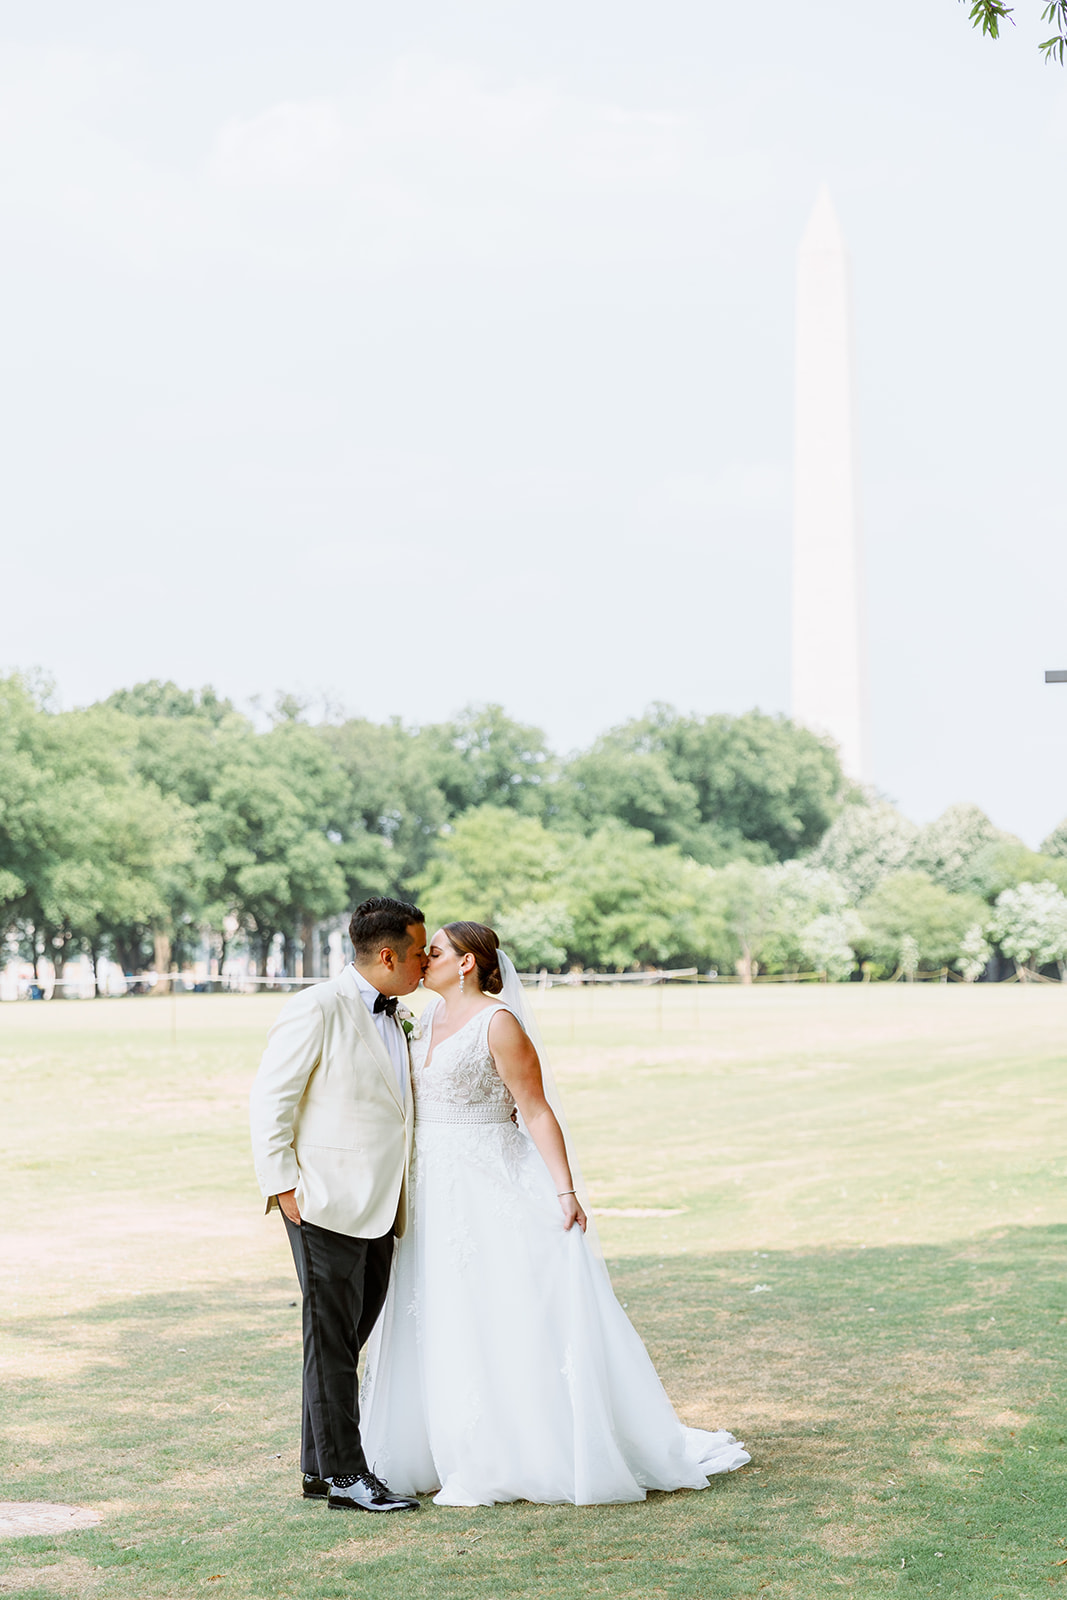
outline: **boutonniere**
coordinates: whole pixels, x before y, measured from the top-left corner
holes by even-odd
[[[412,1012],[402,1004],[398,1004],[395,1015],[410,1042],[410,1040],[421,1038],[421,1028],[418,1020]]]

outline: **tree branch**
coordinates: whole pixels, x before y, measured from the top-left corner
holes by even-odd
[[[1052,25],[1056,31],[1051,37],[1041,42],[1038,47],[1047,62],[1056,59],[1062,66],[1067,58],[1067,0],[1046,0],[1041,13],[1042,21]],[[1000,26],[1004,20],[1013,22],[1013,7],[1005,5],[1002,0],[971,0],[969,19],[973,27],[980,28],[983,34],[995,39],[1000,38]]]
[[[1011,20],[1013,8],[1007,6],[1000,0],[972,0],[970,19],[972,26],[981,28],[982,33],[996,39],[1000,37],[1000,24],[1002,20]]]
[[[1038,45],[1047,62],[1057,57],[1060,64],[1064,63],[1067,46],[1067,0],[1051,0],[1042,10],[1042,21],[1050,23],[1058,30],[1053,36]]]

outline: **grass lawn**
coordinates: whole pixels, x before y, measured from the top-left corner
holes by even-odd
[[[434,1508],[390,1520],[339,1514],[298,1498],[299,1309],[290,1259],[277,1218],[263,1218],[248,1153],[245,1099],[277,998],[202,997],[0,1006],[1,1146],[6,1192],[0,1330],[4,1391],[0,1500],[58,1500],[96,1507],[102,1525],[79,1533],[0,1541],[0,1596],[274,1600],[545,1596],[796,1597],[903,1594],[1032,1599],[1067,1581],[1067,1075],[1067,989],[895,985],[554,993],[538,1000],[589,1181],[615,1283],[685,1421],[732,1428],[751,1448],[753,1465],[709,1488],[618,1507]]]

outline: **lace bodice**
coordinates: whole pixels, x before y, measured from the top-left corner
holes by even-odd
[[[504,1005],[486,1006],[453,1035],[431,1047],[434,1015],[439,1003],[436,998],[421,1016],[421,1037],[413,1042],[411,1067],[416,1119],[446,1122],[508,1122],[516,1102],[497,1073],[487,1042],[490,1020]]]

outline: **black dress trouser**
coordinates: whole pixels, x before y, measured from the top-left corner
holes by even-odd
[[[303,1297],[303,1403],[301,1471],[320,1477],[355,1475],[368,1469],[359,1432],[358,1355],[384,1307],[393,1252],[394,1233],[372,1240],[354,1238],[304,1221],[297,1227],[282,1212]]]

